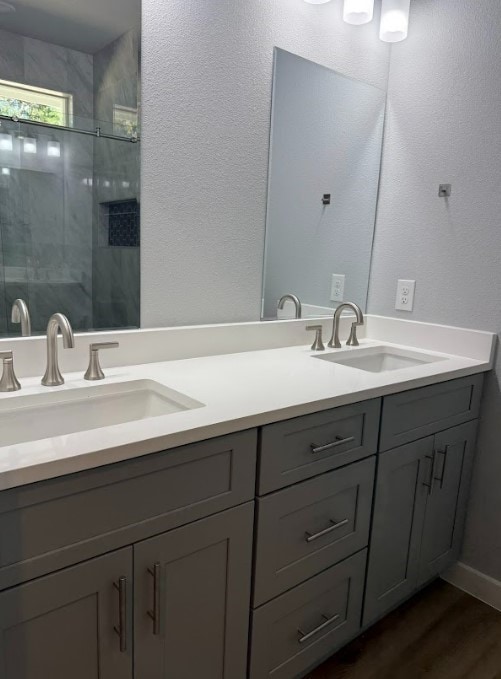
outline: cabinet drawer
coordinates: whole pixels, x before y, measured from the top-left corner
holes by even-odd
[[[331,472],[259,499],[254,592],[254,606],[258,606],[285,591],[367,546],[368,540],[375,471],[375,456],[365,460]]]
[[[476,418],[479,413],[483,379],[483,374],[472,376],[409,391],[386,397],[383,402],[380,444],[380,450],[387,450],[427,436]]]
[[[303,675],[354,637],[360,629],[363,585],[367,552],[364,550],[254,611],[253,622],[250,679],[291,679]]]
[[[259,494],[264,494],[369,456],[376,453],[380,411],[380,400],[373,400],[305,416],[266,426],[261,430]]]
[[[250,500],[254,498],[257,433],[251,430],[84,472],[2,492],[0,496],[0,589],[27,580],[176,527]]]

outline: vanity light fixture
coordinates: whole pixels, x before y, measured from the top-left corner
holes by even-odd
[[[406,39],[408,34],[410,6],[410,0],[382,0],[381,20],[380,29],[380,38],[382,41],[392,43],[401,41]]]
[[[59,142],[55,140],[51,141],[47,141],[47,156],[56,158],[55,157],[59,158],[61,155],[61,147],[60,142]]]
[[[344,0],[343,18],[346,23],[354,25],[360,25],[368,23],[372,21],[374,12],[374,0]]]
[[[26,154],[36,154],[37,150],[37,141],[35,138],[31,137],[25,137],[23,143],[23,149]]]
[[[12,151],[13,147],[13,142],[12,137],[10,134],[0,133],[0,150],[5,151]]]

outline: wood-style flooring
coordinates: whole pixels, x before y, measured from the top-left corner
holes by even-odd
[[[399,609],[381,621],[309,675],[308,679],[501,679],[501,613],[442,581],[438,580]]]

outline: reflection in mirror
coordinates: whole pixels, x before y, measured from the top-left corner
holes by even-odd
[[[329,314],[343,301],[353,301],[365,310],[366,305],[379,181],[386,94],[375,87],[346,77],[324,67],[277,48],[275,56],[267,222],[263,291],[263,319],[277,319],[277,301],[287,293],[296,295],[301,300],[303,317]],[[295,317],[294,304],[285,304],[286,317]]]
[[[0,334],[20,335],[20,325],[11,321],[11,304],[20,297],[28,304],[34,334],[45,331],[49,317],[55,312],[65,313],[75,330],[139,327],[139,184],[140,0],[86,0],[82,3],[58,2],[54,0],[18,0],[0,13]]]

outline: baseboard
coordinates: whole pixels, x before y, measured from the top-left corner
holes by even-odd
[[[501,612],[501,582],[482,573],[459,561],[441,576],[447,582],[496,609]]]

